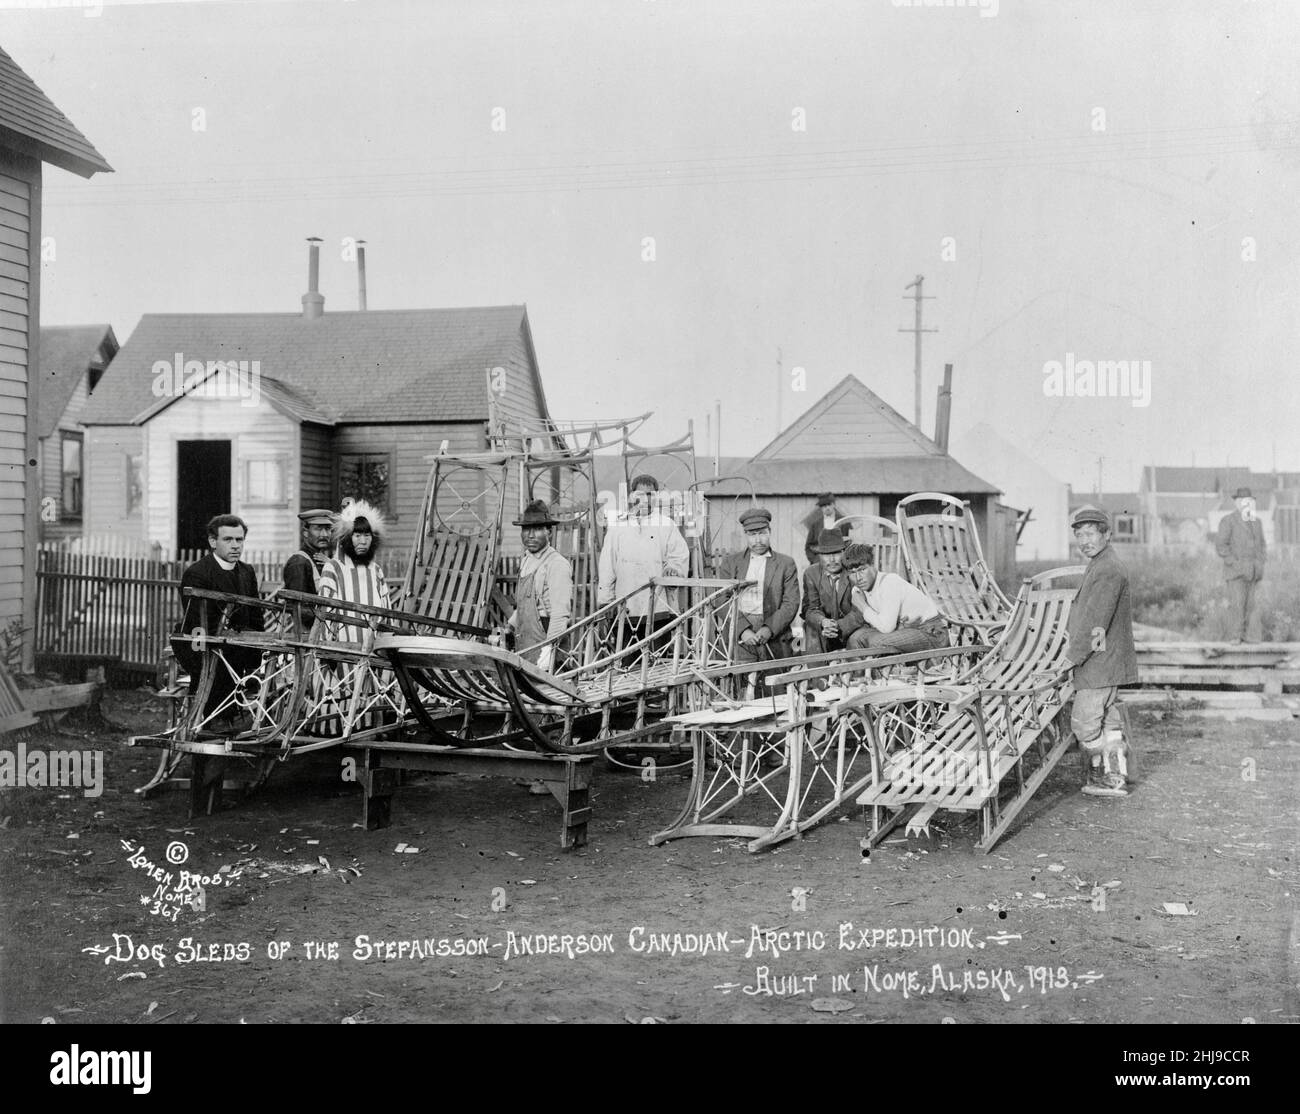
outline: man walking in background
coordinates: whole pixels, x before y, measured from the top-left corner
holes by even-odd
[[[1257,514],[1255,501],[1250,488],[1242,487],[1236,490],[1233,497],[1237,509],[1222,519],[1215,543],[1218,554],[1225,562],[1225,573],[1229,593],[1231,636],[1233,642],[1259,642],[1262,636],[1258,605],[1258,586],[1263,577],[1266,549],[1262,523]]]

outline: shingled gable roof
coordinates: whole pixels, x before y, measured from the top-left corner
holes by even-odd
[[[101,346],[107,341],[108,361],[112,359],[119,346],[111,325],[101,324],[73,326],[41,326],[39,354],[40,387],[37,397],[37,437],[44,438],[52,435],[82,377],[86,375]]]
[[[865,404],[873,418],[868,427],[855,430],[855,436],[861,448],[869,451],[845,452],[845,456],[871,456],[870,447],[872,438],[887,434],[907,440],[914,448],[914,452],[905,455],[942,455],[937,445],[854,376],[848,375],[754,456],[754,461],[778,458],[805,434],[811,433],[850,398]],[[904,454],[890,453],[895,456]]]
[[[87,425],[139,425],[174,401],[153,396],[154,366],[157,361],[257,361],[267,401],[302,421],[364,423],[479,421],[488,419],[487,369],[504,364],[515,353],[531,368],[544,413],[545,407],[525,306],[444,309],[328,312],[313,320],[298,314],[145,314],[113,363],[80,420]]]
[[[845,494],[903,495],[923,491],[937,491],[955,495],[998,494],[999,489],[976,476],[945,454],[933,454],[926,456],[859,458],[819,458],[753,460],[734,473],[750,480],[755,496],[814,495],[827,491]],[[748,493],[749,487],[737,480],[729,480],[705,489],[705,497],[720,497]]]
[[[84,136],[4,50],[0,48],[0,145],[29,155],[87,178],[98,172],[112,172],[112,168]]]

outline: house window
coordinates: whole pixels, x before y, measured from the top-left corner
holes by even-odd
[[[390,453],[342,453],[339,457],[339,489],[340,503],[349,499],[366,501],[393,518],[393,509],[390,503],[390,494],[392,470]]]
[[[143,493],[143,453],[126,454],[125,459],[126,481],[125,487],[126,493],[126,504],[125,513],[129,516],[139,511]]]
[[[64,432],[61,439],[61,519],[66,520],[80,520],[82,516],[82,486],[83,482],[82,463],[83,438],[81,434]]]
[[[285,457],[269,457],[244,460],[244,503],[248,505],[271,506],[287,505]]]
[[[1114,533],[1117,540],[1133,540],[1135,536],[1135,518],[1131,515],[1119,515],[1115,517],[1114,528]]]

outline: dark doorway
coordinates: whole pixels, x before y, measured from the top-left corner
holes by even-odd
[[[206,524],[214,515],[231,512],[231,441],[226,440],[178,441],[177,476],[177,526],[176,545],[178,550],[207,549],[205,530]]]

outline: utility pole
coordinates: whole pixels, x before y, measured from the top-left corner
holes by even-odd
[[[934,300],[933,296],[924,296],[922,292],[923,275],[918,275],[914,281],[906,286],[905,290],[915,289],[915,324],[913,329],[899,328],[898,332],[911,332],[915,334],[915,411],[914,424],[919,430],[921,425],[922,387],[922,332],[937,333],[938,329],[922,329],[922,300]],[[909,295],[904,295],[906,301]]]

